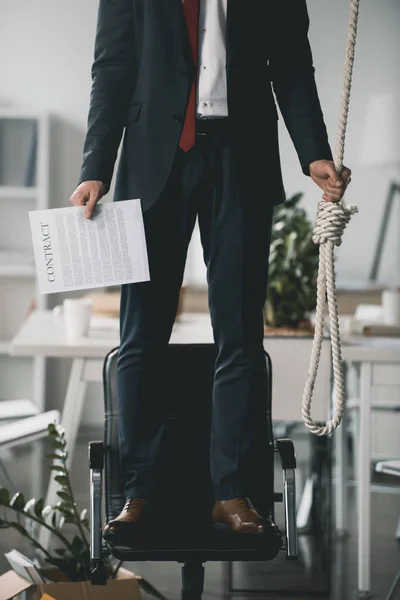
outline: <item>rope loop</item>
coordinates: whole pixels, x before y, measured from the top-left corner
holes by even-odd
[[[353,214],[358,213],[358,208],[354,205],[346,207],[341,203],[329,203],[323,200],[319,202],[317,218],[312,238],[315,243],[320,245],[319,266],[317,285],[317,300],[315,333],[312,347],[309,371],[305,386],[302,405],[302,418],[307,429],[317,435],[328,435],[336,429],[343,418],[345,393],[343,377],[336,292],[334,262],[334,247],[341,244],[343,233]],[[324,334],[324,316],[326,293],[328,297],[328,304],[332,345],[333,368],[335,384],[335,402],[333,418],[323,427],[318,425],[311,419],[311,402],[318,369]]]
[[[319,436],[331,434],[339,425],[343,419],[345,393],[339,328],[338,321],[338,312],[335,281],[334,247],[341,245],[344,231],[353,214],[359,211],[354,204],[346,208],[342,202],[336,203],[319,201],[316,220],[312,238],[314,243],[319,244],[319,266],[317,284],[317,299],[315,323],[315,331],[311,353],[310,364],[302,401],[302,417],[307,430]],[[311,403],[319,362],[324,334],[324,317],[326,294],[328,299],[335,396],[334,401],[332,419],[323,426],[316,424],[311,417]],[[350,0],[350,11],[344,71],[344,76],[334,158],[335,167],[338,173],[342,173],[345,140],[351,89],[360,0]]]

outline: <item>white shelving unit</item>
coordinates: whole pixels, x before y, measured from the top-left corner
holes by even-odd
[[[36,283],[34,260],[28,214],[30,210],[45,209],[49,207],[49,118],[47,114],[27,110],[0,108],[0,382],[0,401],[22,398],[32,399],[41,413],[45,408],[45,358],[37,357],[31,359],[12,357],[8,354],[9,342],[20,326],[33,306],[42,309],[47,307],[47,296],[39,295]]]
[[[34,187],[29,187],[7,186],[2,186],[0,189],[0,198],[11,199],[30,199],[35,200],[39,192],[38,188]]]

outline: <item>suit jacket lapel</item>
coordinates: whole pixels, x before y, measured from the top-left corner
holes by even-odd
[[[184,12],[182,0],[171,0],[171,2],[163,0],[161,1],[167,5],[168,5],[168,11],[170,10],[169,6],[172,6],[172,12],[170,20],[173,24],[174,29],[174,33],[181,49],[183,59],[190,71],[194,70],[194,64],[192,58],[190,44]]]
[[[189,40],[186,23],[183,10],[182,0],[151,0],[154,4],[154,10],[158,23],[158,27],[160,35],[164,40],[164,46],[167,52],[173,52],[175,57],[182,60],[183,65],[192,73],[194,69],[194,65],[192,60]]]

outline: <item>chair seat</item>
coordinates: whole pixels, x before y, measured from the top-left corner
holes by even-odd
[[[245,561],[272,560],[279,552],[282,546],[281,536],[272,531],[261,534],[238,534],[212,526],[199,533],[189,529],[184,533],[164,530],[140,532],[135,531],[123,536],[115,534],[104,536],[112,554],[119,560],[134,561],[148,560],[153,561],[186,561],[191,560],[204,561]]]

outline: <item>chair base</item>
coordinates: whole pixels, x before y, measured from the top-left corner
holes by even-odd
[[[204,587],[204,567],[202,562],[198,562],[186,561],[182,567],[182,579],[181,600],[201,600]]]

